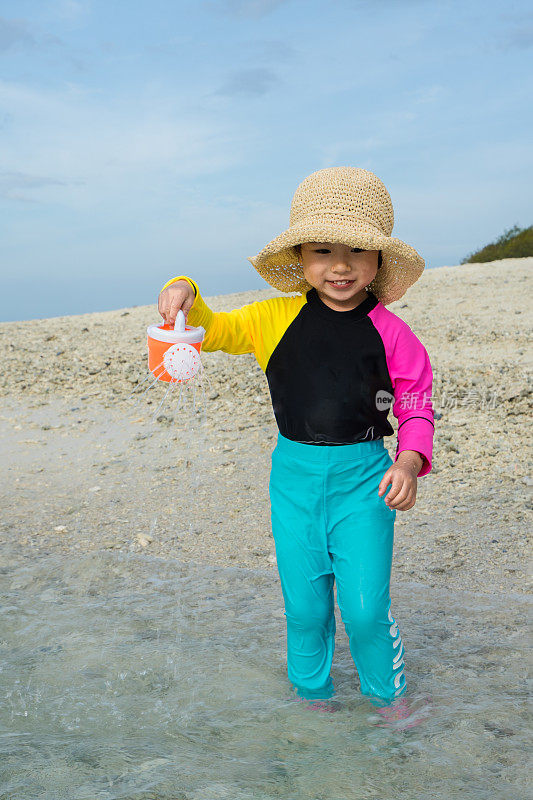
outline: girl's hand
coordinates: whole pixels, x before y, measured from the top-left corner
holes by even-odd
[[[417,476],[423,466],[423,459],[417,451],[401,451],[397,460],[385,473],[379,485],[378,493],[380,497],[384,494],[388,486],[392,483],[392,487],[385,497],[385,502],[392,510],[407,510],[413,507],[416,501],[417,483]]]
[[[191,286],[187,281],[179,280],[162,290],[159,296],[158,303],[158,309],[165,322],[170,325],[174,325],[178,311],[182,310],[186,319],[195,299],[195,293]]]

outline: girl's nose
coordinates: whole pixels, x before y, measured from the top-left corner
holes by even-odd
[[[336,273],[343,274],[350,271],[350,266],[343,261],[338,261],[332,268],[333,272]]]

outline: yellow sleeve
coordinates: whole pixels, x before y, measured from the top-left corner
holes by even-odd
[[[195,293],[195,297],[198,293],[198,288],[194,281],[186,276],[179,276],[169,280],[162,288],[161,292],[162,291],[169,286],[174,283],[180,280],[184,280],[188,282],[191,286]]]
[[[262,301],[257,301],[228,312],[213,312],[204,301],[195,282],[184,275],[171,280],[165,284],[164,288],[179,280],[186,280],[193,288],[196,296],[187,318],[188,324],[205,327],[206,333],[202,347],[207,352],[219,350],[234,354],[254,353],[261,368],[265,372],[269,358],[288,327],[297,315],[306,300],[306,296],[288,297],[277,297]]]

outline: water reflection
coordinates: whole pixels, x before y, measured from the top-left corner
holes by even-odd
[[[524,619],[528,616],[525,598],[501,599],[468,595],[450,597],[416,584],[394,585],[394,605],[403,630],[410,695],[432,695],[435,714],[421,727],[399,733],[373,726],[370,705],[362,698],[339,616],[333,677],[343,709],[336,714],[317,714],[288,701],[285,659],[285,630],[278,576],[257,570],[211,567],[108,551],[76,557],[53,556],[31,563],[6,566],[1,571],[3,605],[0,620],[0,798],[38,798],[44,800],[209,800],[213,799],[354,800],[509,798],[528,798]]]

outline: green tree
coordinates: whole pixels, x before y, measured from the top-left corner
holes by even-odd
[[[507,230],[493,243],[487,245],[476,252],[472,253],[464,259],[461,263],[487,262],[507,258],[518,258],[522,257],[533,256],[533,226],[522,229],[516,225]]]

